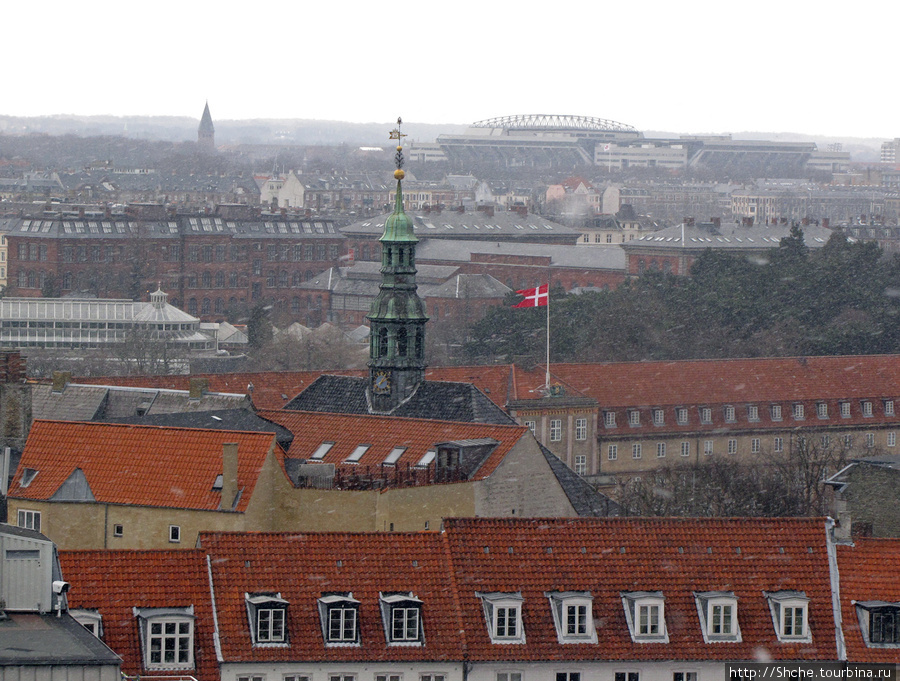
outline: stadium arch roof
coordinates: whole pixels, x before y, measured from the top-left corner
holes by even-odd
[[[604,132],[637,132],[637,129],[632,126],[606,119],[581,116],[542,114],[531,114],[500,117],[478,121],[469,126],[475,128],[502,128],[508,130],[574,130]]]

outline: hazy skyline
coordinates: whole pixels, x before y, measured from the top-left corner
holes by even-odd
[[[895,55],[894,40],[878,29],[897,25],[898,6],[868,1],[838,5],[763,0],[752,5],[690,0],[682,3],[636,2],[605,5],[580,1],[525,10],[521,5],[460,0],[441,6],[338,2],[226,6],[218,3],[163,0],[145,5],[97,0],[73,3],[50,0],[38,12],[20,2],[5,8],[6,53],[12,67],[5,70],[0,114],[26,116],[62,114],[199,116],[208,99],[214,119],[294,118],[368,122],[392,121],[399,115],[414,122],[463,124],[497,116],[534,113],[571,114],[607,118],[647,130],[710,133],[750,131],[792,132],[826,136],[895,138],[900,132],[891,98]]]

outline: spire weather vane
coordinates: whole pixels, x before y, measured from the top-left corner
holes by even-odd
[[[404,159],[402,152],[402,138],[408,135],[401,132],[400,127],[402,124],[402,119],[398,116],[397,123],[397,127],[390,132],[390,140],[398,140],[398,144],[396,148],[395,161],[397,169],[394,174],[396,179],[402,179],[404,174],[402,170]]]

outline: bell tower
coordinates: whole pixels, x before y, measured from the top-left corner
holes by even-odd
[[[389,136],[398,141],[395,154],[397,187],[394,212],[385,221],[384,232],[380,239],[382,250],[381,282],[379,293],[373,302],[367,317],[370,323],[370,344],[368,400],[372,413],[389,413],[410,396],[424,379],[426,365],[424,355],[425,325],[428,320],[424,303],[417,293],[415,258],[415,246],[418,240],[414,234],[413,222],[404,212],[402,194],[403,164],[402,139],[405,135],[400,132],[402,120],[398,117],[397,126]]]
[[[198,147],[201,153],[205,153],[210,154],[215,152],[215,132],[214,127],[209,109],[208,102],[207,102],[204,109],[198,131]]]

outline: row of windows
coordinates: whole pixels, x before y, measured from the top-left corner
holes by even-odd
[[[847,434],[841,436],[837,444],[846,449],[853,448],[855,440],[853,435]],[[784,451],[784,437],[773,437],[771,443],[771,452],[780,453]],[[618,460],[619,444],[607,444],[607,457],[609,461]],[[656,445],[656,458],[666,458],[669,443],[659,441]],[[762,438],[750,438],[750,453],[759,454],[762,450]],[[692,446],[690,441],[680,441],[680,451],[681,457],[689,457],[692,453]],[[709,455],[715,454],[715,440],[703,440],[703,455]],[[643,455],[643,443],[632,443],[632,459],[641,459]],[[864,433],[864,447],[871,448],[876,447],[876,440],[875,433]],[[726,441],[727,454],[736,454],[738,450],[738,440],[733,438]],[[895,432],[887,432],[885,439],[886,447],[895,447],[897,440]],[[830,435],[823,435],[820,440],[822,447],[827,448],[835,444]],[[803,436],[798,436],[797,441],[798,447],[805,447],[809,441]]]
[[[550,442],[560,442],[562,439],[562,419],[549,419],[549,438]],[[588,430],[588,423],[587,418],[576,418],[574,423],[575,427],[575,440],[579,441],[583,441],[587,440]],[[536,435],[536,421],[531,420],[527,420],[522,423],[529,428]]]
[[[651,408],[650,413],[652,426],[662,426],[666,425],[666,410],[662,408]],[[685,425],[689,424],[689,407],[677,407],[674,409],[675,425]],[[696,408],[700,424],[710,424],[713,420],[713,408],[703,406]],[[791,419],[798,420],[806,420],[806,405],[802,403],[795,403],[790,406]],[[626,410],[628,425],[632,427],[642,426],[641,412],[638,408]],[[726,423],[737,421],[737,407],[725,404],[722,408],[722,417]],[[874,417],[874,402],[870,400],[863,400],[858,404],[862,417]],[[815,413],[817,419],[830,419],[828,402],[816,402]],[[610,410],[603,413],[603,420],[605,428],[617,428],[617,412]],[[774,421],[784,420],[782,404],[773,404],[768,406],[770,419]],[[756,405],[746,405],[746,419],[750,422],[760,421],[760,407]],[[838,401],[838,410],[841,418],[851,418],[851,401]],[[894,400],[882,400],[882,409],[885,416],[895,416]]]

